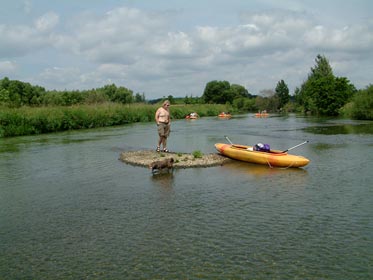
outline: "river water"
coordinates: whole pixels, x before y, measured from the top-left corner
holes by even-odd
[[[238,162],[208,168],[178,169],[172,173],[153,176],[147,168],[128,165],[118,160],[121,151],[145,149],[154,149],[157,139],[155,123],[145,123],[116,127],[33,136],[0,139],[0,279],[373,279],[373,122],[290,116],[272,116],[260,119],[249,115],[241,115],[228,120],[211,117],[194,121],[174,120],[168,148],[176,152],[192,152],[215,153],[214,143],[226,141],[225,134],[236,144],[269,143],[273,149],[285,150],[309,139],[309,143],[289,151],[310,158],[310,164],[300,169],[280,169]]]

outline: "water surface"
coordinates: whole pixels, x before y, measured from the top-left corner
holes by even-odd
[[[214,153],[214,143],[225,142],[225,134],[235,143],[252,145],[258,142],[269,143],[273,148],[285,150],[307,140],[311,142],[290,152],[310,158],[310,164],[302,169],[280,169],[238,162],[216,167],[175,170],[172,174],[153,176],[147,168],[128,165],[118,160],[120,152],[124,150],[155,149],[157,138],[155,124],[147,123],[100,129],[34,136],[0,139],[0,279],[276,279],[373,279],[373,181],[372,177],[373,153],[372,122],[290,116],[286,117],[276,116],[258,119],[249,114],[230,119],[204,118],[193,121],[179,120],[173,122],[169,145],[171,151]]]

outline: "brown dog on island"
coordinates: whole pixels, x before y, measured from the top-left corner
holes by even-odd
[[[159,161],[152,162],[149,166],[149,167],[152,171],[152,173],[159,171],[159,172],[166,168],[167,168],[169,172],[170,168],[172,171],[173,167],[174,159],[172,158],[169,158]]]

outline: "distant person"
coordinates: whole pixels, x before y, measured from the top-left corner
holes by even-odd
[[[167,100],[163,102],[162,106],[158,108],[155,114],[155,120],[157,124],[157,128],[159,137],[158,144],[156,149],[157,153],[161,151],[161,146],[163,147],[162,151],[165,152],[170,152],[167,148],[167,139],[170,133],[170,114],[169,110],[170,102]]]

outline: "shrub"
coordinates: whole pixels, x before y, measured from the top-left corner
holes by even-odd
[[[202,158],[203,157],[203,153],[201,151],[197,150],[196,150],[192,152],[192,154],[194,157],[195,158]]]

